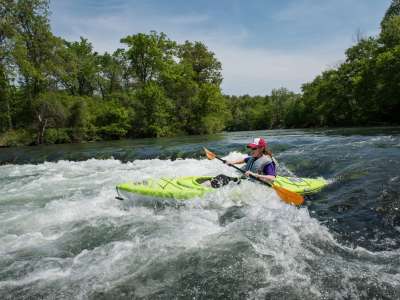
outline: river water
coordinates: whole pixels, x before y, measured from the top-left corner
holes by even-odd
[[[281,130],[226,133],[210,136],[131,140],[113,142],[0,149],[0,295],[0,299],[400,299],[400,128],[329,129],[327,130]],[[249,182],[229,186],[202,198],[190,200],[178,208],[128,205],[115,199],[115,185],[122,182],[152,178],[197,175],[235,174],[234,170],[216,160],[207,161],[202,151],[203,146],[231,160],[247,153],[244,145],[256,136],[265,136],[284,173],[305,177],[324,177],[331,183],[324,191],[307,199],[304,206],[297,208],[281,202],[273,191],[261,185]]]

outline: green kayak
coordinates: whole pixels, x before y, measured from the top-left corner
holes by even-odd
[[[210,192],[215,191],[215,189],[210,187],[210,180],[214,177],[208,176],[191,176],[187,177],[152,179],[141,182],[129,182],[120,184],[116,186],[117,191],[120,199],[128,199],[145,201],[157,199],[164,200],[184,200],[197,197],[200,197]],[[324,178],[311,179],[313,178],[307,178],[287,177],[277,176],[274,185],[279,186],[302,195],[310,194],[318,192],[329,183]]]

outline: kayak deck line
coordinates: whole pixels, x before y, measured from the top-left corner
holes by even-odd
[[[178,185],[174,184],[173,181],[169,180],[171,179],[165,178],[161,178],[160,181],[165,181],[167,182],[163,187],[159,181],[158,185],[163,189],[164,189],[170,184],[175,186],[176,188],[181,189],[183,189]]]

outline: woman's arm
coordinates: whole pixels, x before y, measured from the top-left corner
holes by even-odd
[[[251,175],[263,181],[268,183],[272,183],[276,178],[276,167],[274,162],[271,162],[264,167],[263,172],[265,174],[259,174],[252,172],[248,171],[244,174],[247,176],[249,176]]]
[[[243,158],[240,159],[229,161],[227,159],[225,163],[229,165],[240,164],[241,164],[245,163],[245,159]]]
[[[246,176],[250,176],[250,175],[263,181],[269,183],[273,183],[273,181],[277,178],[273,175],[263,175],[259,174],[249,171],[248,170],[245,174]]]

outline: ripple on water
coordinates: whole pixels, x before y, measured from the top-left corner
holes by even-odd
[[[338,298],[393,299],[400,298],[400,259],[398,231],[399,168],[398,134],[391,132],[390,136],[349,135],[314,133],[280,131],[269,139],[272,148],[277,145],[275,152],[283,167],[298,175],[322,175],[334,182],[325,191],[308,199],[306,206],[298,209],[280,202],[275,194],[263,187],[246,182],[188,202],[179,208],[169,207],[158,210],[141,206],[123,207],[115,198],[115,184],[129,180],[195,175],[235,174],[230,168],[217,162],[191,158],[174,160],[160,159],[135,160],[126,164],[116,159],[48,162],[31,165],[0,165],[0,298],[95,299],[139,298],[146,299],[192,298],[269,299],[280,298],[305,299]],[[230,149],[229,159],[242,157],[243,144],[250,136],[261,133],[247,132],[229,135],[229,146],[217,139],[210,142],[211,149]],[[203,142],[192,141],[179,156],[197,152]],[[168,141],[159,148],[169,152]],[[126,148],[119,147],[121,156]],[[175,139],[173,147],[179,150]]]

